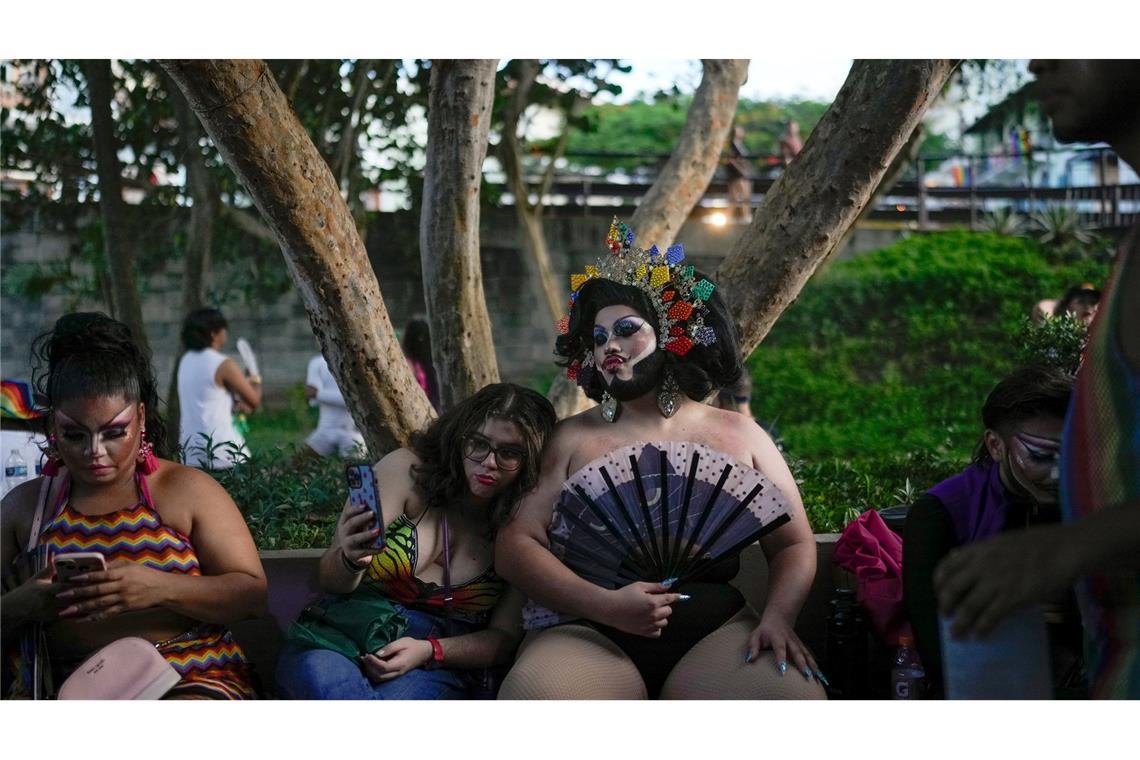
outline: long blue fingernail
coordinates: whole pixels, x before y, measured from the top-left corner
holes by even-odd
[[[750,663],[753,661],[754,657],[753,658],[753,654],[750,649],[746,654],[745,658],[744,658],[746,663]]]
[[[687,594],[680,594],[678,597],[678,601],[682,601],[683,602],[691,600],[691,595]]]
[[[818,680],[825,686],[830,686],[830,683],[822,672],[816,669],[815,674]]]
[[[808,681],[811,681],[813,677],[812,672],[809,668],[805,667],[803,670],[803,674]]]
[[[778,669],[781,676],[785,674],[787,670],[787,665],[786,661],[782,661],[778,663]]]
[[[668,587],[672,585],[679,579],[675,576],[664,580],[661,583],[663,586]]]

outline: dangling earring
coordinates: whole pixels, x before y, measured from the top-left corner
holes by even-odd
[[[588,352],[578,371],[577,382],[578,386],[582,388],[588,388],[591,382],[595,369],[593,353]]]
[[[54,477],[58,475],[62,466],[62,461],[56,449],[56,438],[54,434],[50,434],[48,438],[47,461],[41,466],[41,474],[48,477]]]
[[[657,405],[662,415],[667,418],[673,417],[679,407],[681,399],[678,387],[674,378],[672,370],[667,370],[665,376],[661,389],[657,397]]]
[[[604,391],[601,406],[601,410],[602,418],[607,422],[612,423],[616,422],[621,410],[618,400],[611,396],[608,391]]]
[[[138,471],[144,475],[149,475],[154,473],[159,468],[159,462],[151,444],[146,438],[145,433],[145,429],[141,433],[141,441],[138,454],[136,458],[136,467]]]

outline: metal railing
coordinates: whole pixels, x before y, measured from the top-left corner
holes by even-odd
[[[1020,155],[1001,153],[979,155],[955,154],[917,157],[888,192],[880,193],[868,218],[902,223],[922,229],[950,225],[981,226],[985,215],[1003,208],[1027,215],[1056,204],[1076,209],[1084,225],[1099,229],[1120,229],[1140,221],[1140,184],[1112,181],[1111,173],[1121,174],[1119,160],[1110,148],[1094,146],[1068,149],[1038,148]],[[573,170],[558,172],[547,200],[555,205],[581,206],[584,211],[600,206],[631,207],[646,193],[669,155],[610,152],[579,152],[567,154],[567,159],[584,159],[577,163],[589,166],[589,160],[627,160],[641,163],[633,172],[615,169],[596,175]],[[739,156],[753,168],[751,205],[755,208],[783,172],[782,158],[772,155]],[[728,205],[728,174],[722,167],[710,183],[700,206],[711,209]],[[1095,179],[1092,184],[1071,185],[1071,164],[1083,162]],[[1042,176],[1055,181],[1060,167],[1064,183],[1042,182]],[[653,169],[644,165],[650,159],[657,165]]]

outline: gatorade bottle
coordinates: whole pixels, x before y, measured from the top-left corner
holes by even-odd
[[[898,648],[891,673],[891,698],[903,700],[917,700],[922,698],[925,674],[917,653],[914,648],[913,639],[909,636],[900,636]]]

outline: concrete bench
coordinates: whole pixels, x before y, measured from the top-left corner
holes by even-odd
[[[231,629],[252,663],[267,695],[274,696],[273,676],[277,655],[282,644],[284,632],[309,602],[318,596],[317,575],[318,562],[323,549],[263,551],[260,555],[268,580],[268,602],[266,614],[256,619],[233,624]],[[814,583],[797,622],[796,632],[820,659],[825,650],[827,606],[836,586],[850,586],[850,577],[832,566],[832,553],[839,534],[816,534],[817,571]],[[762,609],[767,587],[767,565],[758,545],[746,548],[741,557],[741,572],[733,582],[755,608]]]

